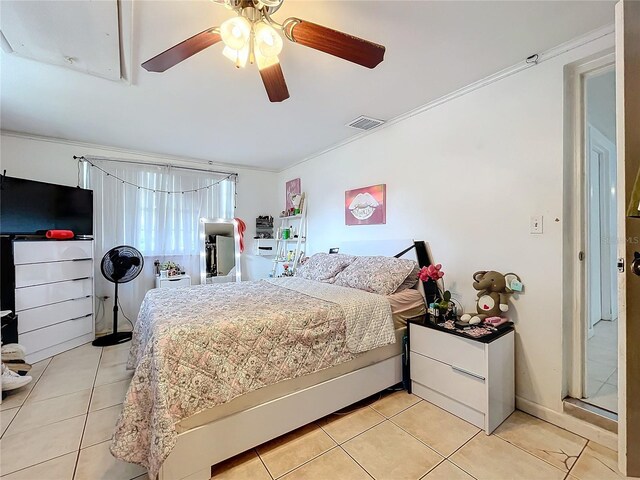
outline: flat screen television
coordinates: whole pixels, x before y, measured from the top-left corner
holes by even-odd
[[[0,235],[30,235],[39,234],[51,229],[61,229],[73,231],[75,235],[93,235],[93,191],[84,189],[5,176],[1,177],[0,192]]]

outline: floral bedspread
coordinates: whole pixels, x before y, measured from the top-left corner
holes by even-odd
[[[175,424],[201,411],[230,401],[240,395],[282,381],[316,372],[353,359],[361,352],[395,342],[390,305],[384,297],[364,292],[353,294],[351,289],[296,278],[199,286],[175,289],[156,289],[148,292],[143,302],[135,327],[128,365],[135,370],[112,441],[111,452],[116,458],[146,466],[150,478],[155,478],[163,462],[177,443]]]

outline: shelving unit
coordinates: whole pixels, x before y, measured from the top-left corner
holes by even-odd
[[[306,198],[303,198],[302,205],[302,209],[300,214],[286,217],[280,217],[280,227],[278,228],[273,251],[274,256],[273,260],[272,277],[280,276],[282,273],[280,266],[288,263],[290,266],[289,270],[295,272],[298,264],[304,252],[304,246],[307,240],[307,205]],[[297,238],[282,239],[282,231],[292,227],[296,229]],[[288,258],[289,252],[292,252],[291,259]]]

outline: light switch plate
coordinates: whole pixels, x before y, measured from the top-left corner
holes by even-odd
[[[530,217],[530,233],[533,234],[542,234],[543,232],[543,216],[541,215],[534,215]]]

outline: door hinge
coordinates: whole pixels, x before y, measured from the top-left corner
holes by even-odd
[[[619,274],[620,273],[624,273],[625,271],[625,263],[624,258],[620,257],[622,258],[618,258],[617,266]]]

